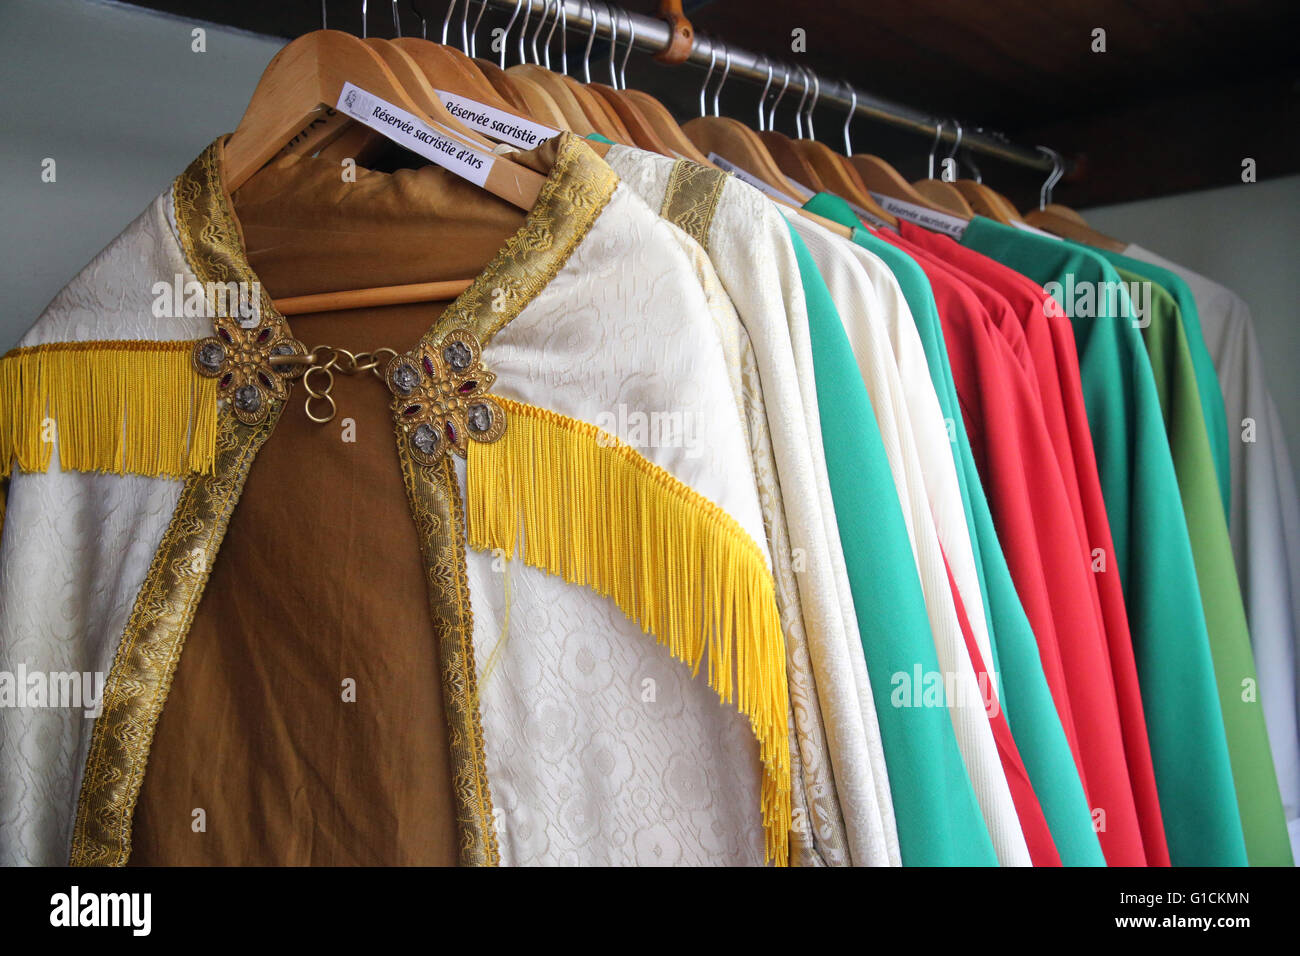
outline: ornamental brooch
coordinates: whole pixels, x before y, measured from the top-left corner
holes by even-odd
[[[235,415],[243,424],[254,425],[266,419],[272,400],[284,401],[289,393],[285,381],[303,375],[304,364],[285,360],[289,356],[306,359],[306,347],[286,333],[282,324],[267,318],[251,329],[242,328],[234,318],[218,317],[213,319],[216,334],[197,341],[192,354],[193,366],[200,375],[218,379],[218,398],[229,400]]]
[[[396,356],[388,365],[385,378],[394,396],[393,411],[413,457],[421,465],[436,465],[448,452],[466,458],[469,440],[490,444],[500,438],[507,428],[503,408],[487,394],[496,377],[481,364],[481,345],[473,333],[462,328],[446,332],[434,345],[423,343],[413,351]]]

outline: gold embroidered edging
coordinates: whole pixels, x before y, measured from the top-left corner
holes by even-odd
[[[425,563],[431,614],[438,639],[448,728],[458,832],[460,837],[459,863],[468,866],[498,866],[499,854],[486,767],[486,758],[479,704],[473,644],[473,621],[465,564],[464,517],[451,457],[447,456],[431,468],[419,466],[407,454],[401,454],[401,467]]]
[[[256,453],[270,435],[285,405],[274,399],[264,421],[252,426],[237,420],[228,404],[217,403],[215,452],[211,474],[190,474],[133,608],[105,684],[102,712],[95,722],[78,802],[70,859],[73,865],[124,865],[129,858],[134,807],[143,782],[155,729],[210,569]],[[187,262],[201,283],[244,283],[258,290],[262,322],[290,331],[249,265],[220,176],[222,140],[209,146],[173,184],[172,197],[178,236]],[[194,344],[187,342],[186,363]]]
[[[725,704],[733,702],[749,718],[764,769],[761,804],[768,857],[783,866],[788,862],[791,795],[791,763],[786,652],[772,574],[756,541],[727,512],[620,440],[589,423],[517,401],[500,398],[510,424],[500,442],[470,445],[467,478],[469,544],[477,550],[516,555],[522,529],[524,562],[608,597],[697,674],[707,655],[707,681]]]
[[[430,604],[443,662],[444,690],[463,865],[498,865],[500,861],[487,770],[472,643],[473,626],[465,564],[463,508],[451,459],[423,466],[414,461],[401,413],[406,404],[398,392],[393,403],[398,451],[427,566]],[[520,313],[558,273],[611,198],[618,183],[617,175],[576,136],[564,132],[553,141],[556,157],[549,176],[524,223],[465,292],[450,305],[405,358],[418,364],[423,353],[434,349],[450,331],[466,329],[486,347],[492,336]],[[398,357],[389,368],[401,365]]]
[[[660,217],[676,225],[698,242],[701,247],[708,249],[708,233],[727,177],[727,173],[680,158],[672,167],[660,212]]]
[[[212,474],[193,474],[187,479],[176,508],[132,610],[103,690],[101,714],[95,722],[82,782],[72,840],[70,862],[74,866],[124,866],[130,856],[133,812],[143,781],[151,744],[197,605],[254,456],[272,430],[281,407],[255,428],[241,424],[224,408],[218,421],[217,456]]]
[[[0,475],[8,475],[15,459],[22,472],[47,471],[57,435],[60,469],[181,478],[192,472],[210,472],[215,451],[216,387],[193,371],[189,356],[194,343],[186,341],[109,340],[53,343],[15,349],[0,358]]]
[[[515,318],[558,273],[614,194],[619,177],[579,137],[564,132],[555,140],[556,156],[551,173],[541,189],[536,204],[517,233],[513,235],[468,289],[449,306],[422,340],[428,346],[448,331],[459,327],[471,330],[485,347],[495,333]]]

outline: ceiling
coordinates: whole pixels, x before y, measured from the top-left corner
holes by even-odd
[[[879,96],[1006,135],[1019,144],[1048,144],[1075,158],[1078,171],[1056,189],[1058,200],[1082,207],[1239,183],[1243,158],[1254,158],[1260,179],[1300,172],[1300,54],[1296,40],[1300,6],[1295,0],[885,0],[825,0],[800,4],[772,0],[689,0],[684,6],[696,30],[743,48],[811,68],[823,76],[844,79]],[[270,3],[263,0],[135,0],[137,5],[288,38],[320,26],[320,2]],[[681,120],[696,113],[701,71],[692,67],[667,68],[640,54],[629,61],[629,82],[660,97]],[[862,119],[854,124],[854,150],[875,152],[894,163],[909,179],[924,176],[929,142]],[[1036,199],[1040,174],[988,159],[979,163],[987,181],[1023,204]],[[726,85],[722,112],[748,120],[754,115],[759,87],[739,81]],[[420,32],[412,9],[424,11],[431,35],[440,32],[445,3],[401,1],[403,33]],[[360,1],[328,2],[330,28],[361,32]],[[369,34],[393,36],[390,3],[373,0],[368,5]],[[818,135],[839,145],[843,114],[818,113]],[[656,0],[623,0],[624,8],[654,16]],[[796,28],[806,31],[807,52],[791,52],[791,35]],[[478,33],[481,38],[506,17],[489,10]],[[1105,30],[1105,52],[1094,52],[1094,30]],[[593,63],[608,47],[594,49]]]

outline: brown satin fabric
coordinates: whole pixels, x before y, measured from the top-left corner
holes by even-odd
[[[134,819],[132,865],[453,865],[458,857],[437,645],[429,616],[425,574],[399,468],[387,389],[375,376],[335,376],[336,419],[322,426],[306,418],[299,384],[271,437],[255,460],[194,621],[158,728]],[[337,163],[292,156],[261,171],[233,197],[252,267],[273,297],[475,276],[523,221],[523,213],[438,169],[399,170],[390,175],[358,169],[356,183],[343,183]],[[409,349],[434,322],[446,302],[289,317],[294,334],[309,347],[325,343],[353,350]],[[192,831],[195,808],[206,811],[206,833]],[[355,679],[356,701],[344,703],[342,681]],[[356,442],[342,440],[350,418]]]

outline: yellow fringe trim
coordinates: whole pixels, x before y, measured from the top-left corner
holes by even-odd
[[[210,473],[215,455],[217,408],[216,380],[198,375],[191,366],[192,341],[105,341],[58,343],[12,350],[0,359],[0,476],[9,476],[14,460],[24,472],[46,472],[56,438],[61,469],[181,478],[192,472]]]
[[[768,859],[787,865],[790,816],[790,766],[785,651],[771,573],[756,543],[730,515],[633,449],[595,426],[544,409],[494,396],[506,410],[508,425],[504,436],[493,444],[468,443],[467,520],[470,547],[515,555],[522,523],[525,562],[607,596],[697,674],[706,652],[708,683],[728,705],[736,695],[738,709],[748,717],[759,744],[764,773],[761,804]]]

